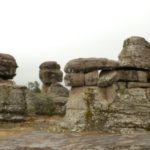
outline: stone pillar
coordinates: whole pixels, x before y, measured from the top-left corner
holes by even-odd
[[[3,121],[19,121],[23,120],[26,113],[26,102],[25,98],[26,92],[26,87],[22,86],[18,86],[14,84],[14,83],[11,79],[16,75],[16,71],[17,65],[15,58],[13,56],[6,54],[4,54],[0,53],[0,120]]]

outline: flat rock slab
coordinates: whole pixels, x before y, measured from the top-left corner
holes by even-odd
[[[101,69],[108,70],[112,70],[119,67],[119,63],[118,62],[114,60],[110,60],[106,58],[77,58],[79,59],[74,59],[68,62],[65,67],[64,71],[67,73],[80,72],[89,72]]]
[[[111,85],[116,82],[122,81],[125,82],[131,81],[129,82],[142,82],[146,83],[147,82],[149,77],[148,76],[149,73],[145,71],[129,70],[119,70],[115,71],[101,71],[99,77],[98,86],[103,87]]]
[[[149,132],[140,134],[138,133],[127,135],[106,134],[94,133],[81,133],[83,134],[75,133],[49,133],[45,131],[34,131],[29,133],[28,133],[14,137],[6,138],[0,138],[0,150],[149,150],[150,148],[150,144],[149,140],[150,138],[150,134]]]

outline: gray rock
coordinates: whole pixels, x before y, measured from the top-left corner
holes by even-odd
[[[66,114],[64,120],[68,128],[74,131],[92,130],[96,130],[121,133],[129,133],[141,130],[149,130],[150,126],[150,88],[127,88],[127,82],[118,82],[108,87],[99,88],[90,86],[88,87],[73,88],[70,95],[67,105]]]
[[[62,81],[63,74],[62,71],[55,69],[51,70],[53,69],[42,69],[44,70],[40,70],[39,76],[41,80],[43,83],[43,84],[50,85],[53,83],[59,82],[63,82]]]
[[[128,82],[127,84],[127,88],[150,88],[150,83],[146,83],[138,82]]]
[[[60,69],[60,65],[56,63],[58,62],[52,61],[48,61],[43,63],[42,63],[39,68],[40,68],[39,75],[40,78],[44,85],[48,85],[48,86],[52,84],[52,83],[61,82],[62,82],[63,74],[61,70]]]
[[[85,75],[85,85],[88,86],[96,86],[98,81],[98,71],[95,71],[87,73]]]
[[[6,54],[0,53],[0,78],[7,80],[7,79],[11,79],[16,75],[16,71],[17,65],[16,61],[14,57],[8,54]]]
[[[70,93],[70,95],[67,104],[66,114],[64,118],[64,121],[66,125],[66,127],[73,131],[80,131],[92,129],[92,130],[97,129],[101,128],[100,127],[98,124],[101,119],[102,122],[103,118],[105,121],[105,117],[101,115],[100,108],[102,107],[105,109],[107,109],[107,105],[108,103],[104,98],[101,102],[101,98],[102,96],[98,87],[94,86],[87,86],[85,87],[73,88]]]
[[[139,37],[134,36],[129,38],[124,41],[123,48],[120,54],[119,53],[119,58],[121,66],[128,67],[139,68],[144,69],[148,69],[149,71],[150,67],[150,46],[149,42],[147,42],[144,38],[140,37]]]
[[[65,84],[67,86],[77,87],[81,87],[85,85],[85,77],[84,73],[68,73],[70,74],[66,74],[64,78]]]
[[[105,123],[104,128],[106,128],[108,130],[117,132],[122,130],[123,129],[130,129],[134,130],[138,129],[142,129],[146,130],[149,129],[150,125],[150,116],[149,118],[150,110],[150,89],[148,88],[133,88],[129,89],[125,88],[126,89],[118,89],[116,93],[116,96],[113,102],[109,106],[109,110],[105,113],[107,113],[107,119]]]
[[[53,83],[55,84],[50,84],[52,85],[48,88],[47,93],[49,95],[52,97],[69,97],[69,90],[65,87],[59,83]]]
[[[115,69],[119,67],[119,63],[117,61],[111,60],[104,58],[77,58],[79,59],[74,59],[68,62],[65,67],[64,71],[67,73],[83,72],[89,72],[101,69],[107,70],[111,70]]]
[[[26,107],[27,107],[25,98],[26,92],[26,87],[22,86],[17,86],[8,84],[0,84],[0,120],[5,121],[18,121],[23,120],[26,113]]]
[[[41,69],[56,69],[60,70],[60,65],[55,61],[45,61],[47,62],[43,62],[39,67]]]
[[[103,87],[112,85],[113,83],[121,81],[126,82],[147,82],[148,80],[148,72],[143,71],[131,70],[119,70],[115,71],[104,71],[100,72],[100,78],[99,76],[98,86]]]

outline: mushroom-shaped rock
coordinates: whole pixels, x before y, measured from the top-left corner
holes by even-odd
[[[16,75],[16,71],[17,65],[16,61],[14,57],[8,54],[6,54],[0,53],[0,78],[5,79],[3,80],[11,79]]]
[[[133,68],[146,69],[150,70],[150,43],[145,40],[144,38],[140,37],[139,37],[134,36],[129,38],[124,41],[123,48],[120,54],[119,53],[119,58],[121,66],[129,67]]]
[[[53,83],[60,82],[62,81],[63,74],[61,70],[60,69],[60,65],[56,63],[58,62],[53,61],[49,61],[45,62],[40,65],[40,69],[39,76],[41,80],[43,83],[43,84],[50,85]]]
[[[77,58],[79,59],[74,59],[68,62],[65,67],[64,71],[67,73],[83,72],[87,73],[85,72],[89,72],[101,69],[106,70],[111,70],[115,69],[119,67],[119,63],[117,61],[111,60],[104,58]]]

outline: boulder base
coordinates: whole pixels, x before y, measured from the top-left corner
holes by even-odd
[[[25,98],[26,92],[26,87],[22,86],[17,86],[4,84],[0,84],[0,120],[3,121],[19,121],[23,120],[26,113],[26,102]]]

